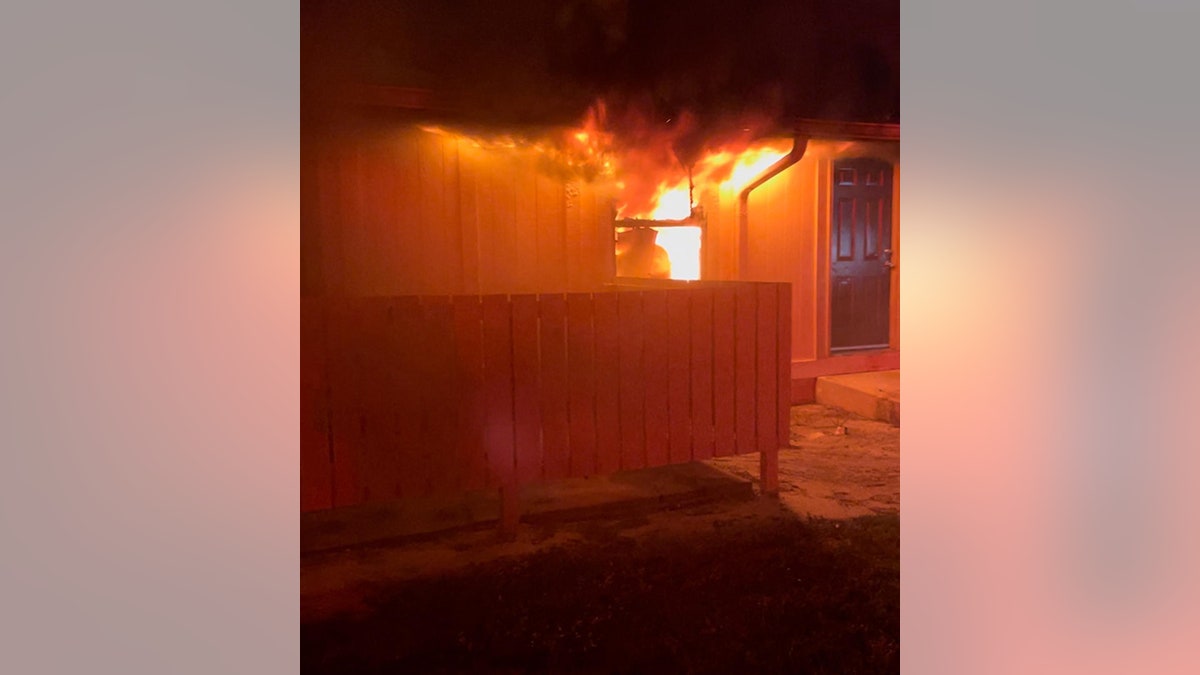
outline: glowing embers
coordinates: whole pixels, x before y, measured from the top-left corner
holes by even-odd
[[[701,255],[703,228],[699,225],[652,225],[652,221],[638,221],[637,225],[617,225],[616,230],[616,273],[618,277],[656,279],[697,280],[701,278]]]

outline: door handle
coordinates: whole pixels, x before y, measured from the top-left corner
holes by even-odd
[[[882,264],[889,268],[893,268],[897,265],[892,260],[892,253],[891,249],[883,249],[883,259]]]

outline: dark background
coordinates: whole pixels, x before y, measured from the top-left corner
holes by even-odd
[[[474,119],[510,123],[574,123],[593,100],[603,97],[614,110],[636,108],[661,122],[688,110],[705,122],[751,114],[782,120],[800,117],[875,122],[899,122],[899,0],[693,1],[641,0],[534,0],[526,2],[460,1],[304,0],[301,8],[302,101],[308,106],[338,100],[339,84],[366,83],[427,89]]]

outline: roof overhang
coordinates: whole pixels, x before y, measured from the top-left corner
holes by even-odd
[[[813,139],[848,140],[867,140],[900,141],[900,125],[896,123],[882,123],[848,122],[829,120],[807,119],[794,120],[793,127],[797,135]]]
[[[434,114],[457,118],[464,106],[442,92],[419,88],[355,83],[341,86],[335,99],[342,104]],[[896,123],[857,122],[803,118],[791,120],[780,125],[781,130],[789,126],[795,135],[811,139],[876,141],[900,141],[900,125]]]

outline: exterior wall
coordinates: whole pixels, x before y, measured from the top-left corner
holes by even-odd
[[[463,139],[425,131],[412,124],[393,123],[341,127],[305,141],[302,171],[302,295],[359,296],[413,294],[504,293],[592,290],[612,277],[611,195],[603,186],[552,173],[539,165],[538,157],[530,151],[484,150]]]
[[[714,278],[753,281],[783,281],[792,283],[792,356],[793,402],[812,401],[814,379],[821,375],[899,368],[899,267],[900,263],[899,144],[895,142],[847,142],[812,140],[801,160],[752,192],[749,201],[747,268],[739,270],[737,193],[724,190],[718,199],[704,204],[709,216],[710,267],[714,272]],[[829,349],[830,321],[829,258],[833,163],[840,158],[871,156],[891,161],[893,167],[892,248],[897,267],[893,268],[890,288],[889,345],[888,350],[832,356]]]
[[[611,191],[606,187],[546,171],[533,154],[480,149],[464,139],[427,132],[412,124],[392,123],[346,127],[305,142],[302,176],[302,295],[352,296],[423,294],[473,294],[594,291],[613,279]],[[899,337],[900,199],[899,143],[812,140],[801,160],[750,194],[747,268],[739,269],[738,195],[729,189],[701,203],[709,217],[704,255],[704,279],[788,282],[792,284],[791,352],[794,401],[811,400],[812,381],[821,375],[898,367]],[[889,348],[884,352],[829,355],[829,235],[832,165],[839,157],[872,156],[890,160],[893,166],[892,247],[898,266],[892,270]]]

